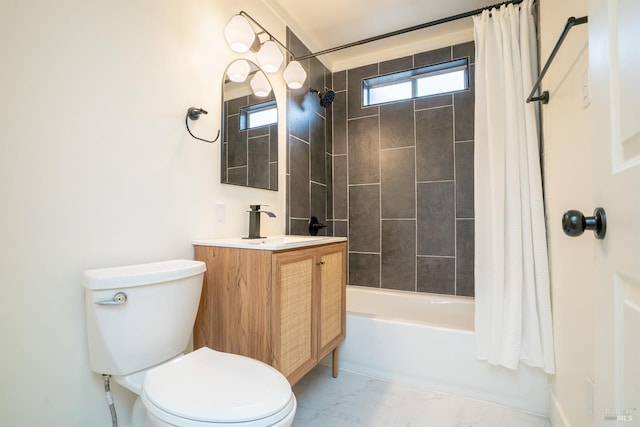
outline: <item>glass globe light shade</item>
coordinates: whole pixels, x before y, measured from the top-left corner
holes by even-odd
[[[302,66],[298,61],[291,61],[286,68],[283,73],[283,77],[285,81],[290,89],[298,89],[302,87],[305,81],[307,76],[306,72]]]
[[[250,65],[245,59],[235,60],[232,64],[230,64],[227,70],[227,75],[229,79],[234,82],[244,82],[246,79],[250,71]]]
[[[271,91],[271,86],[268,80],[265,75],[262,71],[258,71],[255,75],[250,81],[250,85],[254,94],[258,97],[264,97],[268,96]]]
[[[253,43],[256,37],[255,33],[251,25],[246,18],[240,15],[235,15],[225,27],[224,32],[225,37],[231,49],[236,52],[243,53],[248,51]]]
[[[269,40],[264,43],[260,49],[257,54],[257,59],[259,64],[264,71],[268,73],[274,73],[278,71],[284,59],[283,55],[275,42],[271,40]]]

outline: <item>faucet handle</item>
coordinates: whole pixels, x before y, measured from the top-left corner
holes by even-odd
[[[272,212],[263,210],[260,210],[261,207],[265,207],[269,205],[250,205],[251,210],[246,212],[253,213],[264,213],[268,216],[273,218],[277,216]]]
[[[250,208],[252,210],[248,212],[255,211],[260,211],[260,208],[263,207],[267,207],[270,205],[265,205],[253,204],[255,205],[250,205]]]
[[[326,225],[319,222],[317,218],[318,217],[312,216],[311,217],[309,221],[309,225],[308,229],[311,236],[315,236],[317,235],[319,230],[326,227]]]

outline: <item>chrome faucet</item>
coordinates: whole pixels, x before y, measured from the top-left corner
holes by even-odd
[[[260,205],[250,205],[250,211],[248,211],[250,216],[249,225],[249,236],[244,238],[249,239],[254,239],[265,238],[262,236],[260,236],[260,214],[264,213],[273,218],[277,216],[273,212],[262,210],[260,210]]]

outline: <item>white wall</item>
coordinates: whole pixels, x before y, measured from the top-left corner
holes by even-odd
[[[582,106],[582,73],[588,69],[588,23],[571,29],[543,82],[543,88],[550,91],[550,102],[543,107],[543,130],[545,150],[545,185],[547,209],[557,374],[551,378],[550,417],[554,427],[586,427],[594,424],[587,410],[588,390],[587,379],[593,379],[594,345],[594,271],[593,260],[596,242],[591,231],[575,239],[565,236],[561,228],[561,216],[565,210],[578,209],[589,215],[593,213],[591,135],[590,128],[589,109]],[[588,0],[569,0],[563,1],[541,0],[541,58],[545,62],[562,31],[568,17],[587,15]]]
[[[227,47],[221,32],[231,16],[243,8],[284,41],[284,24],[259,2],[248,0],[133,0],[4,1],[0,15],[0,279],[1,290],[0,331],[2,350],[0,361],[0,426],[86,426],[109,425],[110,419],[99,376],[89,371],[81,274],[85,269],[179,258],[192,258],[192,238],[239,236],[248,232],[248,204],[267,203],[279,218],[262,220],[265,233],[284,233],[284,193],[220,185],[220,143],[209,144],[191,139],[183,124],[189,106],[203,107],[211,113],[193,124],[194,133],[211,139],[220,125],[220,92],[223,70],[235,55]],[[114,386],[122,426],[128,424],[127,407],[132,404],[132,396]],[[280,189],[285,189],[284,144],[285,128],[280,126]],[[285,90],[280,78],[273,80],[284,124]],[[214,203],[226,204],[226,224],[214,222]]]

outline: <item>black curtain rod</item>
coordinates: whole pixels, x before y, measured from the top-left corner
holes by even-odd
[[[526,101],[528,103],[535,101],[540,101],[544,104],[547,104],[549,100],[549,92],[545,91],[540,95],[536,97],[533,96],[540,87],[542,80],[569,31],[573,26],[588,23],[588,16],[584,16],[579,18],[572,17],[568,18],[564,28],[558,40],[537,79]]]
[[[294,58],[296,61],[300,61],[356,46],[407,33],[426,28],[454,21],[460,19],[470,17],[481,13],[485,10],[490,10],[494,8],[498,8],[504,5],[512,4],[516,5],[521,3],[524,0],[512,0],[485,7],[440,19],[387,33],[336,47]]]

